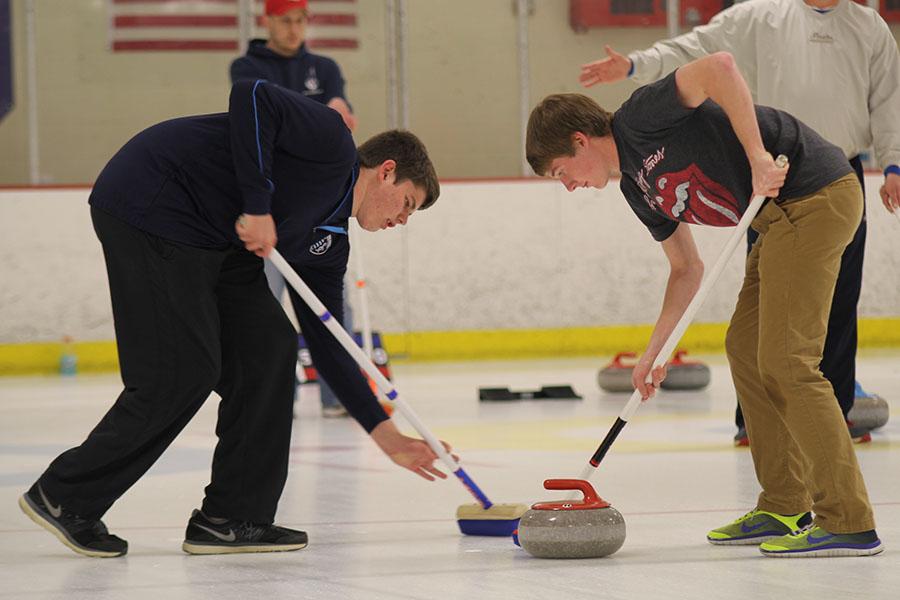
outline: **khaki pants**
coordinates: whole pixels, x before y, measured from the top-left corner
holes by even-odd
[[[826,334],[831,301],[843,251],[859,225],[864,205],[858,179],[851,173],[811,195],[780,204],[770,201],[751,224],[761,234],[747,259],[745,279],[726,338],[726,348],[737,393],[744,414],[756,473],[762,489],[757,508],[780,514],[794,514],[814,510],[816,523],[830,533],[852,533],[874,529],[874,516],[848,431],[832,387],[819,370]]]

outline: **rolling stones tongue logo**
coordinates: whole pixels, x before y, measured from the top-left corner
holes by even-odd
[[[674,219],[686,222],[714,226],[735,226],[740,218],[740,210],[733,196],[724,187],[708,178],[695,164],[691,165],[682,171],[660,175],[656,180],[657,194],[654,199],[657,209]]]

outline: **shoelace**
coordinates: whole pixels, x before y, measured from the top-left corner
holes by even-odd
[[[255,541],[262,537],[268,529],[268,525],[262,525],[247,521],[236,523],[235,531],[241,536],[249,540]]]
[[[103,522],[99,520],[87,519],[68,510],[63,508],[62,518],[66,521],[67,529],[74,532],[90,530],[99,535],[104,535],[108,534],[108,530]]]
[[[801,537],[807,534],[816,524],[810,523],[795,531],[789,534],[791,538],[792,537],[796,538]]]
[[[734,523],[740,523],[754,516],[758,512],[760,512],[756,509],[753,509],[741,517],[735,520]]]

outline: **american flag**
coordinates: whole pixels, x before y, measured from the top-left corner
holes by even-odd
[[[237,51],[239,34],[239,0],[108,0],[110,48],[114,51]],[[307,46],[311,48],[341,48],[354,49],[358,47],[356,0],[310,0],[310,21],[307,33]],[[251,37],[267,37],[261,23],[264,0],[254,0],[254,24]]]

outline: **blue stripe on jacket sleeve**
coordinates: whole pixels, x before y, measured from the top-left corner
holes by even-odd
[[[274,185],[272,181],[265,177],[265,173],[263,165],[261,149],[258,114],[256,96],[256,91],[259,85],[266,80],[256,80],[252,89],[252,100],[255,124],[255,129],[258,157],[258,166],[266,181],[270,192],[274,191]]]
[[[349,235],[346,229],[342,227],[336,226],[325,225],[321,225],[313,228],[316,230],[322,230],[327,231],[338,234]]]

